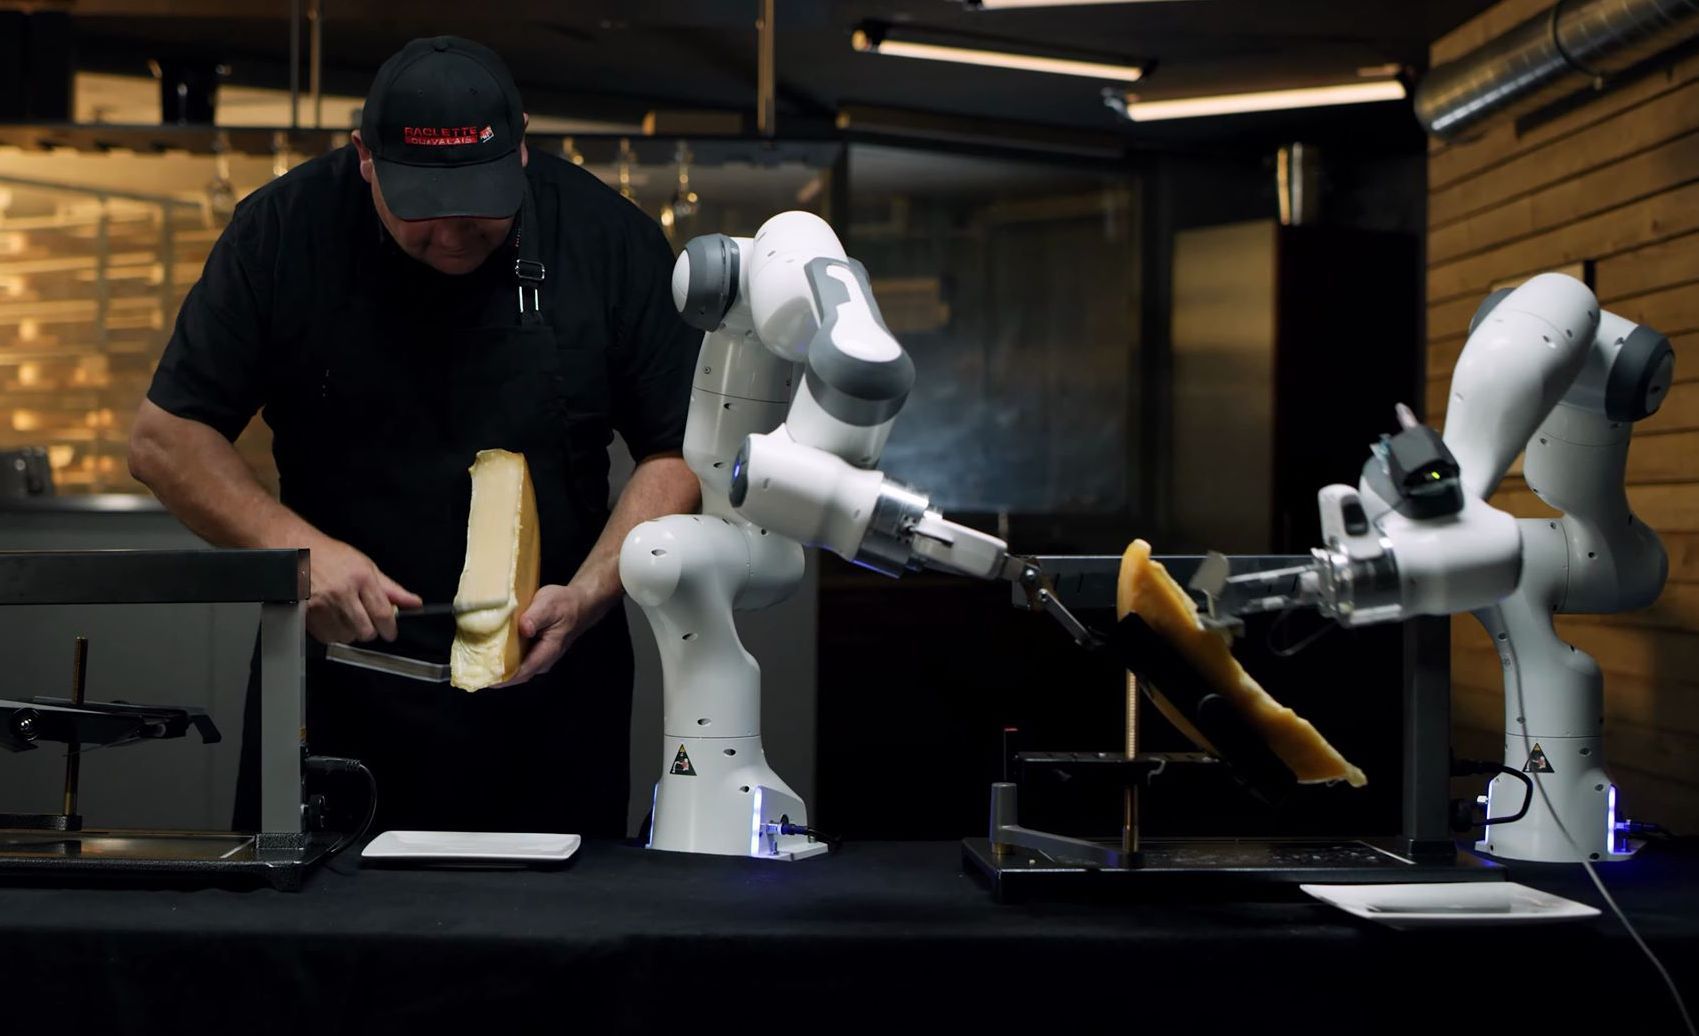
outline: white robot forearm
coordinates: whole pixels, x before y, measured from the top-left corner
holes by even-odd
[[[733,468],[730,502],[748,520],[809,545],[827,549],[856,564],[892,576],[929,567],[983,579],[1004,577],[1010,562],[1004,541],[945,519],[930,507],[928,496],[886,478],[880,471],[858,468],[832,454],[795,442],[783,428],[772,433],[749,436]]]
[[[1348,627],[1475,610],[1501,600],[1515,589],[1521,570],[1521,538],[1515,518],[1464,492],[1457,463],[1436,432],[1410,421],[1404,430],[1376,445],[1358,486],[1329,485],[1317,494],[1325,546],[1312,551],[1312,561],[1292,568],[1227,577],[1224,565],[1213,566],[1195,586],[1210,598],[1213,614],[1230,617],[1308,605]]]
[[[874,468],[914,382],[914,364],[884,324],[864,268],[821,234],[818,219],[797,213],[774,218],[745,248],[735,239],[720,239],[719,256],[692,241],[675,272],[675,294],[687,316],[730,310],[737,296],[726,288],[742,254],[754,255],[742,283],[756,337],[776,356],[804,361],[803,378],[779,428],[747,435],[724,485],[730,508],[754,524],[890,576],[928,566],[984,579],[1002,576],[1009,563],[1003,541],[943,519],[925,494],[890,480]]]

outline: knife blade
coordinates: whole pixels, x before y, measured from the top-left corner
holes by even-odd
[[[396,618],[456,616],[470,612],[505,608],[509,603],[507,599],[495,601],[474,602],[463,606],[453,603],[431,604],[409,609],[397,609]]]

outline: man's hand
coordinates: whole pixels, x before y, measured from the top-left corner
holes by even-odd
[[[595,544],[569,584],[541,586],[520,621],[520,634],[532,640],[515,676],[500,687],[520,684],[550,670],[575,640],[621,602],[623,595],[618,566],[620,548],[627,534],[640,522],[663,515],[694,512],[700,504],[699,482],[678,453],[662,453],[640,459]]]
[[[326,538],[310,546],[311,588],[307,614],[307,628],[313,637],[325,644],[367,641],[380,636],[386,641],[393,641],[397,635],[395,614],[397,607],[418,608],[423,601],[383,574],[369,557],[344,542]]]
[[[544,585],[537,590],[528,609],[520,619],[520,634],[530,642],[519,668],[513,678],[498,686],[511,686],[524,683],[536,676],[549,672],[575,640],[598,621],[618,598],[605,595],[595,596],[577,585]]]

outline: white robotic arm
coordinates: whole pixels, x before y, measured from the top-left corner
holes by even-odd
[[[1657,534],[1632,514],[1624,488],[1626,461],[1633,424],[1657,411],[1673,377],[1673,352],[1663,335],[1606,311],[1579,375],[1527,444],[1523,473],[1531,490],[1562,515],[1557,519],[1521,519],[1525,573],[1514,594],[1475,613],[1492,638],[1503,666],[1505,698],[1504,767],[1529,775],[1538,793],[1528,796],[1521,780],[1499,775],[1488,788],[1487,817],[1513,816],[1526,797],[1528,812],[1520,821],[1489,825],[1477,847],[1501,857],[1546,861],[1612,860],[1631,854],[1618,817],[1616,789],[1606,771],[1602,736],[1603,676],[1594,658],[1563,641],[1552,624],[1556,614],[1613,613],[1649,606],[1659,596],[1667,576],[1667,557]]]
[[[1604,770],[1601,736],[1602,677],[1593,659],[1561,640],[1551,623],[1555,614],[1620,612],[1652,604],[1664,585],[1668,563],[1660,541],[1629,509],[1623,483],[1632,424],[1656,412],[1672,381],[1673,353],[1665,336],[1600,309],[1592,292],[1572,277],[1547,273],[1490,296],[1477,311],[1452,381],[1443,442],[1403,412],[1405,430],[1377,445],[1357,489],[1330,485],[1319,493],[1324,542],[1311,563],[1277,573],[1227,577],[1218,564],[1211,579],[1199,585],[1219,617],[1310,603],[1345,625],[1473,612],[1492,636],[1506,673],[1505,767],[1530,775],[1539,791],[1520,820],[1492,825],[1479,846],[1499,856],[1547,861],[1622,858],[1628,851],[1618,836],[1615,790]],[[1528,488],[1563,515],[1557,519],[1514,519],[1484,502],[1523,451]],[[1489,787],[1488,817],[1515,816],[1528,786],[1502,775]]]
[[[683,457],[702,483],[703,514],[669,516],[638,525],[621,546],[621,579],[654,630],[662,667],[664,741],[649,843],[655,849],[796,860],[826,851],[809,831],[806,804],[767,763],[760,731],[761,667],[742,644],[732,613],[771,606],[787,598],[803,578],[803,546],[820,546],[891,576],[926,565],[986,578],[1025,568],[1008,557],[1002,541],[947,522],[930,508],[927,498],[872,471],[914,379],[912,363],[882,322],[863,269],[847,257],[829,225],[808,213],[790,212],[769,219],[751,239],[712,235],[691,240],[675,265],[671,290],[685,321],[705,332],[691,395]]]
[[[727,292],[730,271],[741,268],[740,255],[752,256],[739,286],[746,293],[755,335],[775,356],[804,363],[804,377],[779,428],[748,435],[732,464],[727,491],[731,508],[756,525],[891,576],[928,566],[980,578],[1009,577],[1016,570],[1003,541],[943,519],[923,493],[890,480],[874,468],[915,380],[912,361],[886,327],[861,264],[846,257],[827,224],[808,214],[793,211],[770,219],[746,248],[731,238],[732,260],[711,265],[693,257],[694,241],[681,257],[674,278],[675,299],[689,319],[699,312],[705,322],[719,306],[729,313],[739,300]]]

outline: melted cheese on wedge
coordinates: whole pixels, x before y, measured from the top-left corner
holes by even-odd
[[[1183,656],[1209,685],[1231,703],[1302,783],[1322,783],[1343,780],[1358,788],[1368,783],[1363,771],[1346,760],[1309,722],[1275,700],[1245,671],[1231,654],[1229,634],[1203,626],[1195,603],[1159,562],[1153,561],[1149,543],[1135,539],[1123,555],[1117,587],[1117,619],[1133,612]],[[1160,694],[1160,688],[1146,686],[1156,706],[1202,749],[1220,755],[1207,739]]]

